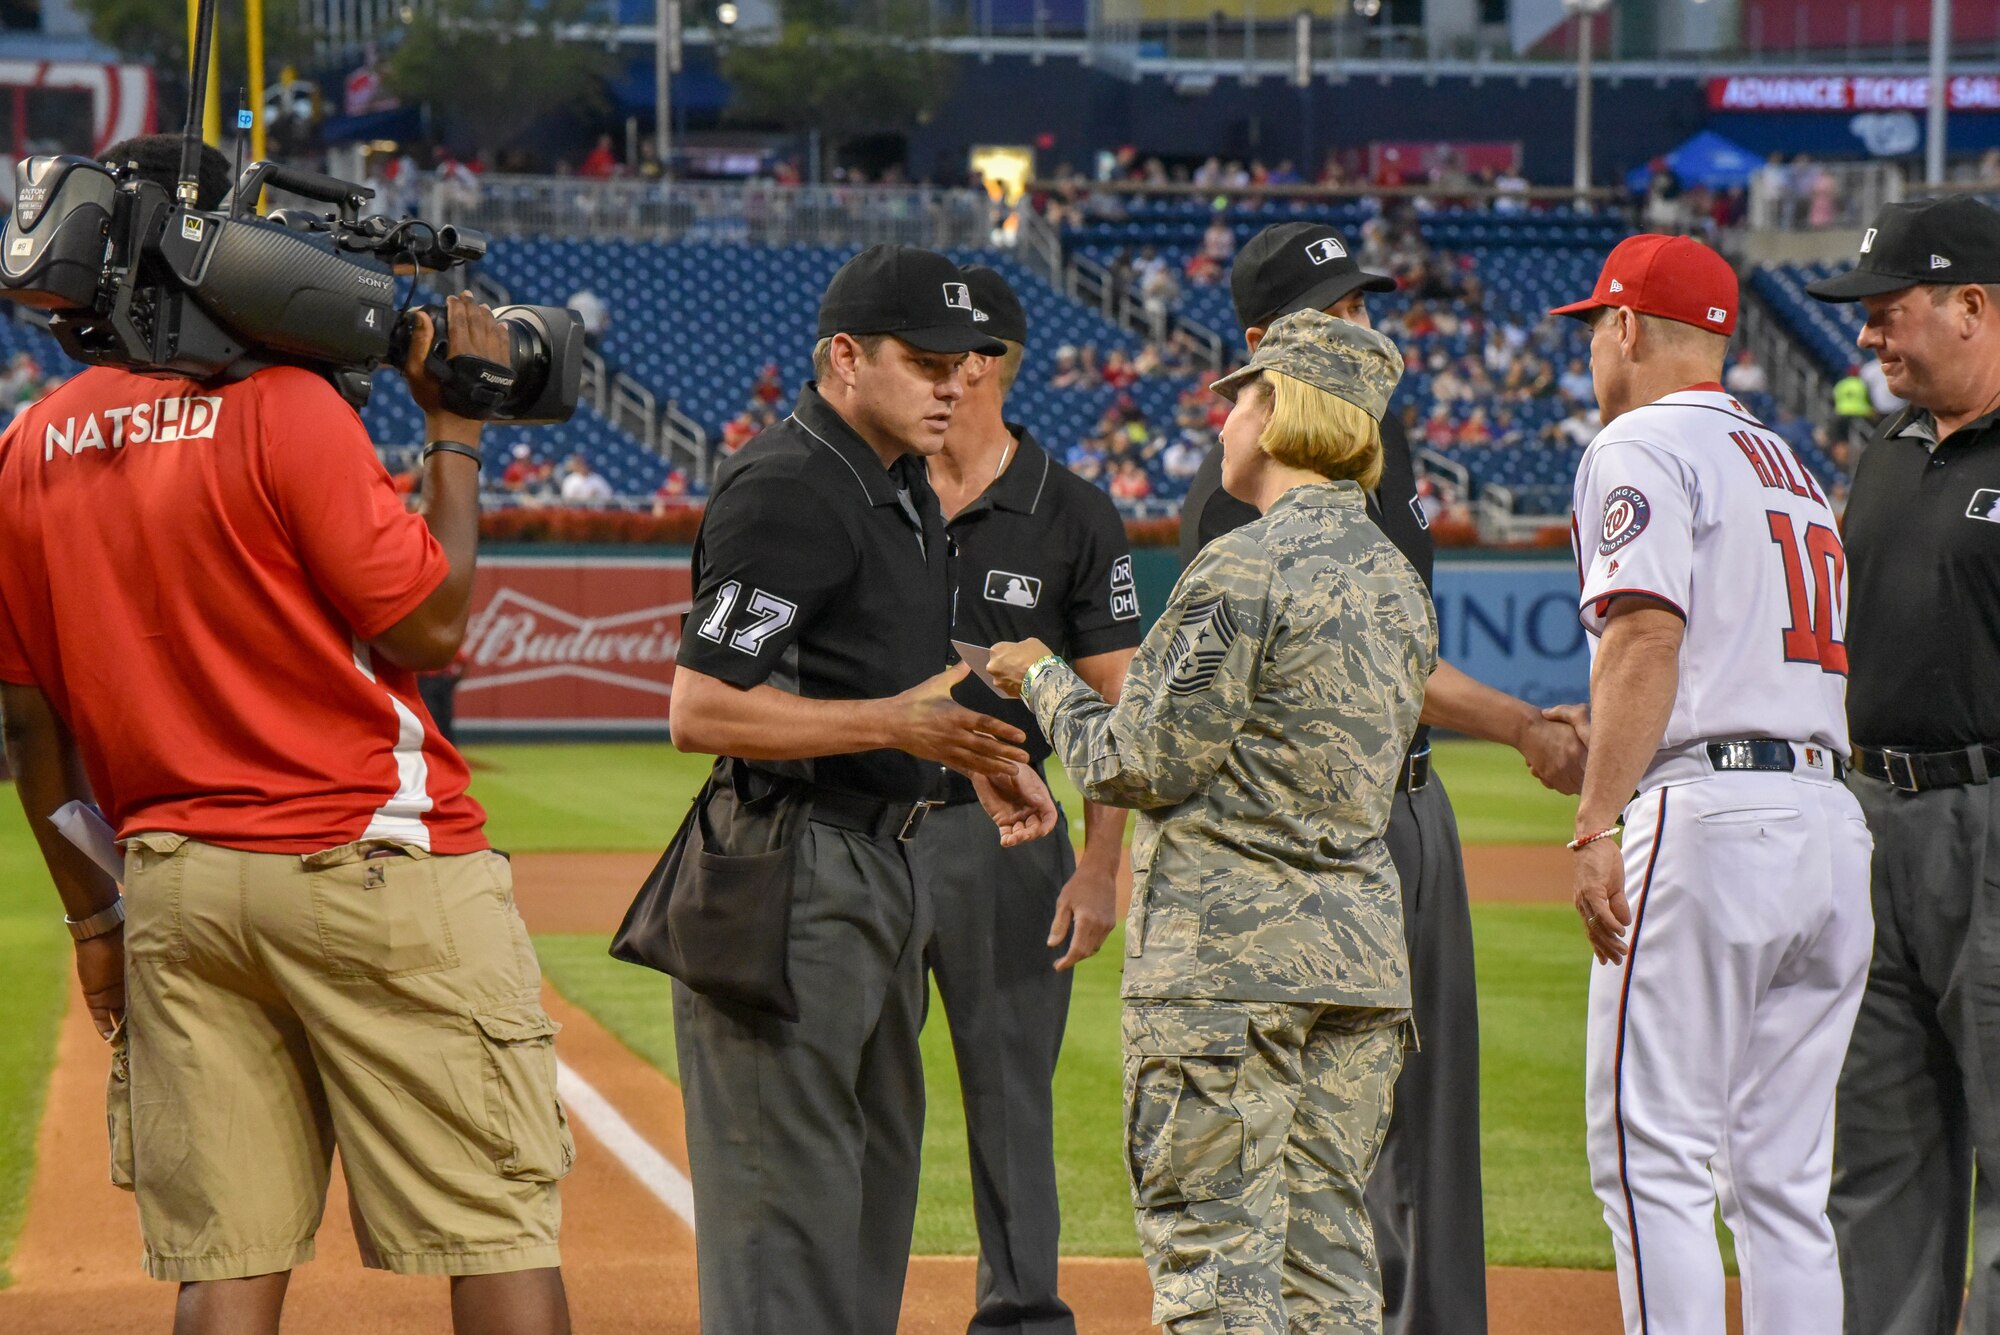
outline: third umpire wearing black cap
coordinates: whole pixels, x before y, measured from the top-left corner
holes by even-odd
[[[1115,921],[1114,897],[1126,812],[1088,803],[1083,857],[1074,857],[1066,828],[1020,847],[1004,848],[965,778],[953,775],[945,807],[931,813],[913,846],[922,885],[930,894],[936,921],[929,956],[952,1037],[965,1106],[975,1214],[981,1246],[972,1330],[977,1335],[1074,1335],[1077,1323],[1057,1288],[1059,1216],[1054,1149],[1052,1081],[1067,1017],[1072,966],[1096,952]],[[1070,473],[1002,410],[1028,338],[1027,315],[1003,276],[988,267],[963,269],[984,332],[1006,345],[1002,356],[972,355],[963,372],[966,393],[928,470],[957,550],[958,580],[953,636],[981,646],[1038,638],[1066,656],[1097,691],[1114,701],[1141,636],[1140,613],[1123,522],[1106,493]],[[1051,751],[1028,708],[973,681],[960,685],[959,698],[1020,728],[1037,771]]]
[[[699,872],[673,891],[691,900],[681,952],[700,966],[701,992],[676,976],[673,1005],[695,1202],[702,1328],[711,1335],[886,1335],[896,1329],[915,1211],[924,1101],[918,1038],[927,999],[921,958],[929,933],[927,901],[912,876],[908,843],[945,789],[945,766],[984,775],[981,796],[1009,844],[1047,835],[1056,815],[1041,782],[1026,769],[1021,730],[950,701],[965,666],[948,670],[951,568],[948,539],[921,461],[941,448],[962,390],[966,355],[1006,351],[978,327],[967,287],[949,259],[910,247],[865,250],[833,278],[822,303],[814,373],[788,419],[762,433],[724,467],[705,513],[693,556],[694,591],[670,706],[675,746],[720,756],[701,803]]]
[[[1958,1329],[1965,1288],[1968,1216],[1976,1233],[1966,1335],[2000,1333],[2000,783],[2000,573],[2000,214],[1971,197],[1890,204],[1863,234],[1856,268],[1807,288],[1820,301],[1863,303],[1867,316],[1857,344],[1878,357],[1890,389],[1912,406],[1889,421],[1858,461],[1844,524],[1850,583],[1846,652],[1853,787],[1875,842],[1871,885],[1876,937],[1869,979],[1837,1091],[1831,1206],[1844,1283],[1847,1335],[1949,1335]]]
[[[1428,725],[1514,746],[1545,785],[1573,795],[1580,787],[1585,749],[1570,719],[1582,720],[1579,706],[1545,714],[1440,662],[1429,683],[1419,727],[1399,782],[1386,837],[1402,887],[1413,1004],[1422,1049],[1409,1053],[1394,1090],[1394,1114],[1366,1195],[1380,1255],[1384,1294],[1384,1330],[1391,1335],[1474,1335],[1487,1329],[1479,1128],[1478,1025],[1470,912],[1455,816],[1442,784],[1430,773]],[[1371,328],[1365,294],[1396,290],[1394,278],[1362,271],[1337,231],[1320,223],[1294,222],[1268,226],[1240,250],[1231,271],[1232,298],[1252,353],[1272,320],[1310,308]],[[1384,467],[1379,487],[1367,498],[1370,517],[1430,586],[1434,551],[1420,507],[1407,437],[1393,414],[1381,421]],[[1193,482],[1182,516],[1181,555],[1185,565],[1208,541],[1258,517],[1255,510],[1220,489],[1220,448],[1212,452]]]

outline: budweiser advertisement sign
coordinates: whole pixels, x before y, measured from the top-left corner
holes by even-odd
[[[1822,112],[1922,110],[1929,106],[1930,86],[1927,76],[1847,76],[1744,75],[1712,78],[1708,84],[1709,107],[1718,111],[1811,111]],[[2000,111],[2000,75],[1967,75],[1948,79],[1946,89],[1949,108],[1959,111]]]
[[[465,670],[456,697],[457,724],[484,733],[557,729],[665,732],[682,619],[691,603],[691,578],[685,559],[608,557],[511,558],[481,559],[465,648]]]

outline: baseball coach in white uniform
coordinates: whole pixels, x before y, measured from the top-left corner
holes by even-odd
[[[1756,1335],[1833,1335],[1842,1328],[1841,1278],[1827,1209],[1834,1091],[1870,961],[1869,836],[1857,802],[1845,787],[1845,554],[1822,489],[1786,443],[1717,384],[1739,307],[1736,274],[1718,254],[1688,237],[1637,236],[1613,250],[1591,298],[1557,311],[1592,323],[1592,373],[1606,426],[1585,452],[1575,486],[1573,536],[1582,586],[1580,616],[1591,637],[1593,734],[1574,840],[1576,903],[1598,960],[1589,990],[1586,1097],[1591,1176],[1614,1239],[1627,1335],[1723,1335],[1725,1278],[1712,1224],[1717,1202],[1739,1250],[1746,1329]]]

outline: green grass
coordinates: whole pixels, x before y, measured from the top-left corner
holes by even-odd
[[[487,808],[489,834],[496,846],[512,851],[609,851],[657,849],[665,845],[713,762],[709,757],[680,754],[664,743],[592,743],[588,744],[504,744],[468,746],[464,752],[473,767],[473,794]]]
[[[0,783],[0,1012],[7,1020],[0,1028],[0,1264],[9,1257],[19,1234],[33,1169],[35,1147],[66,987],[73,986],[67,935],[61,924],[61,907],[10,783]],[[0,1265],[0,1287],[9,1280],[4,1264]]]
[[[1463,844],[1563,843],[1572,838],[1577,799],[1546,790],[1532,777],[1517,752],[1493,743],[1460,740],[1434,743],[1434,767],[1445,783],[1455,811]]]
[[[1484,1146],[1489,1257],[1494,1263],[1609,1266],[1608,1241],[1588,1183],[1582,1148],[1582,1054],[1587,958],[1565,909],[1487,905],[1475,910],[1482,1021]],[[513,851],[649,850],[662,847],[708,765],[658,744],[474,746],[475,793],[488,808],[495,844]],[[12,795],[0,795],[0,1011],[10,1018],[0,1038],[0,1260],[6,1256],[18,1231],[69,959],[54,897]],[[1115,935],[1098,958],[1081,967],[1056,1092],[1066,1250],[1075,1254],[1130,1255],[1135,1248],[1120,1149],[1117,997],[1119,938]],[[567,997],[597,1017],[639,1055],[672,1076],[675,1067],[666,979],[608,959],[602,936],[547,935],[536,938],[546,972]],[[1465,843],[1516,843],[1568,838],[1572,801],[1539,789],[1511,751],[1478,743],[1439,743],[1435,761],[1452,793]],[[928,1254],[973,1250],[963,1119],[950,1047],[941,1019],[926,1029],[924,1046],[930,1101],[917,1247]],[[1081,803],[1060,773],[1055,789],[1079,836]]]
[[[1058,1177],[1064,1194],[1064,1250],[1077,1255],[1137,1255],[1121,1150],[1118,962],[1122,949],[1122,932],[1114,932],[1098,956],[1077,971],[1065,1044],[1056,1077],[1055,1098]],[[553,934],[535,938],[545,975],[564,996],[593,1015],[637,1054],[670,1076],[677,1075],[668,980],[660,974],[611,961],[606,954],[609,936]],[[915,1247],[921,1254],[970,1254],[978,1249],[972,1221],[966,1134],[954,1055],[934,989],[929,1020],[922,1038],[928,1105]]]

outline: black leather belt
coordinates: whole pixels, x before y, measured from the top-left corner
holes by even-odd
[[[809,789],[812,820],[853,831],[880,842],[907,842],[914,838],[931,808],[943,804],[928,800],[889,802],[831,789]]]
[[[1396,785],[1396,792],[1414,792],[1423,790],[1430,782],[1430,749],[1427,745],[1423,750],[1407,756],[1400,769]]]
[[[2000,747],[1982,743],[1954,750],[1930,751],[1854,746],[1852,752],[1854,769],[1863,775],[1889,784],[1900,791],[1914,793],[1941,788],[1984,783],[2000,770]]]
[[[915,836],[931,808],[945,804],[935,800],[882,800],[840,790],[820,787],[751,770],[743,761],[735,762],[739,794],[759,798],[781,791],[791,799],[810,803],[809,819],[861,834],[881,842],[907,842]]]
[[[1712,767],[1718,771],[1795,772],[1799,765],[1792,743],[1774,739],[1754,738],[1707,742],[1705,750]],[[1848,766],[1837,755],[1829,752],[1828,757],[1835,780],[1844,778]]]

